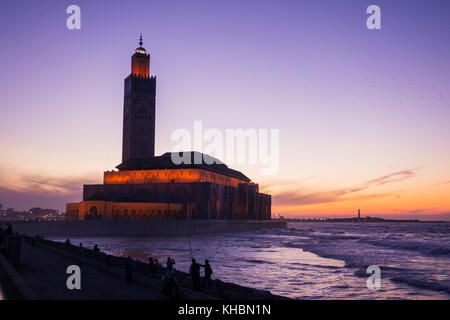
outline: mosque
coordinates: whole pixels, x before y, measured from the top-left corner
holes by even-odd
[[[191,159],[190,163],[174,164],[170,152],[155,157],[155,113],[156,77],[150,75],[150,54],[143,48],[142,35],[139,44],[131,59],[131,74],[125,79],[124,96],[122,163],[117,166],[117,170],[104,172],[103,184],[83,185],[83,201],[76,203],[68,203],[66,210],[68,218],[72,220],[141,220],[164,219],[226,219],[271,220],[271,195],[259,193],[259,187],[241,172],[232,169],[208,155],[190,152]]]

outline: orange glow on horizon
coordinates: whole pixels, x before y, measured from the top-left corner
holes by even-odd
[[[412,217],[416,214],[426,215],[447,213],[450,212],[450,204],[448,200],[450,197],[450,185],[438,187],[424,187],[406,191],[371,197],[364,198],[344,199],[334,202],[320,203],[316,203],[301,205],[284,205],[276,201],[277,195],[273,196],[274,202],[272,209],[273,215],[279,214],[293,216],[322,215],[326,216],[351,215],[356,215],[359,207],[363,216],[370,215],[377,215],[390,214],[403,215]]]

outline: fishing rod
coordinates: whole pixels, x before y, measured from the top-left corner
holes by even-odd
[[[190,251],[191,259],[193,259],[192,248],[190,238],[190,231],[191,221],[189,221],[188,228],[188,233],[187,231],[189,246]]]

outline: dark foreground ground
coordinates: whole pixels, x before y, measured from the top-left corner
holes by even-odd
[[[165,271],[161,265],[151,276],[149,264],[141,261],[134,261],[133,270],[133,282],[127,283],[125,279],[125,266],[126,258],[113,256],[100,252],[66,243],[61,243],[34,237],[22,236],[21,247],[21,261],[18,273],[33,294],[35,299],[83,299],[92,300],[105,299],[109,300],[136,299],[154,300],[171,299],[183,299],[202,300],[209,299],[232,300],[277,300],[286,298],[273,295],[269,292],[223,282],[218,279],[213,279],[210,287],[202,287],[201,291],[192,291],[192,280],[188,273],[175,270],[175,279],[179,289],[179,296],[167,296],[162,293],[162,283],[161,279]],[[71,265],[81,265],[81,290],[69,290],[66,285],[67,278],[71,275],[66,273],[67,267]]]

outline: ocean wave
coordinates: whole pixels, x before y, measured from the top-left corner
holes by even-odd
[[[313,264],[303,263],[293,262],[295,263],[291,263],[288,265],[299,266],[312,267],[317,268],[334,269],[339,269],[342,267],[330,265]]]
[[[390,280],[395,282],[408,284],[408,285],[423,289],[426,289],[436,291],[442,291],[450,294],[450,287],[448,283],[446,284],[442,284],[438,282],[434,281],[427,280],[414,278],[415,277],[401,276],[394,276],[396,277],[391,277]]]
[[[450,248],[439,244],[419,242],[420,241],[396,241],[388,240],[382,239],[384,240],[372,240],[366,241],[366,243],[377,246],[390,248],[393,249],[397,249],[413,251],[417,251],[424,254],[435,256],[450,256]]]
[[[265,260],[249,259],[242,259],[241,261],[253,264],[265,264],[263,263],[270,264],[276,264],[273,262]]]
[[[439,280],[433,279],[421,265],[419,269],[415,269],[413,263],[405,264],[402,259],[393,261],[391,257],[406,257],[414,252],[416,253],[412,258],[419,256],[429,256],[429,259],[446,259],[450,251],[448,247],[434,243],[426,243],[418,241],[401,241],[389,239],[360,241],[354,242],[351,238],[334,237],[340,240],[332,241],[331,237],[324,240],[323,236],[314,237],[310,242],[297,242],[294,240],[283,243],[285,247],[297,248],[311,252],[325,258],[337,259],[345,261],[345,268],[355,269],[354,274],[360,278],[366,278],[370,275],[366,272],[368,266],[374,264],[371,262],[380,259],[381,278],[413,287],[432,291],[450,293],[450,281],[442,274],[444,280]],[[390,249],[389,251],[379,251],[380,249],[375,250],[369,245]],[[407,250],[411,252],[407,256],[399,250]],[[395,263],[400,263],[400,265],[395,265]],[[371,235],[375,237],[378,235]]]

